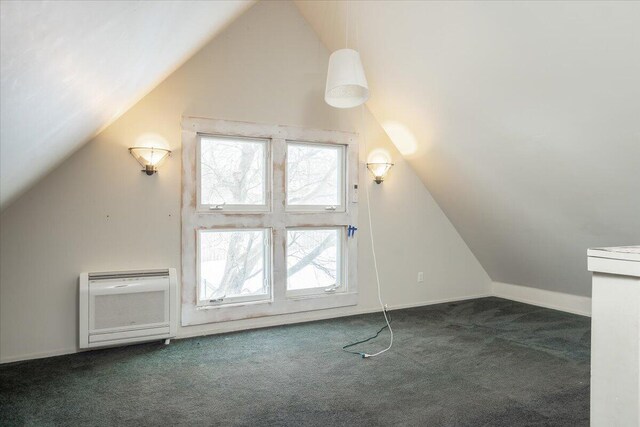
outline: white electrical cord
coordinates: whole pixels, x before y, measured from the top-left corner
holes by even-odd
[[[380,329],[376,335],[365,340],[343,346],[343,350],[351,353],[358,354],[365,358],[375,357],[380,355],[391,349],[393,344],[393,332],[387,312],[387,306],[383,303],[381,289],[374,238],[370,203],[370,197],[369,184],[366,188],[368,221],[369,225],[369,231],[376,279],[378,298],[385,320],[386,326],[389,330],[390,334],[390,344],[384,349],[372,354],[347,350],[345,349],[368,341],[378,336],[384,328]],[[366,128],[364,110],[365,107],[363,103],[361,106],[361,122],[365,157],[367,154]],[[348,48],[349,32],[349,1],[346,2],[346,23],[345,48]],[[356,19],[356,45],[358,44],[359,38],[359,33],[358,22]]]
[[[381,292],[381,288],[374,241],[372,221],[370,205],[370,198],[369,185],[366,185],[367,203],[367,209],[372,253],[377,286],[378,298],[388,328],[390,333],[390,342],[387,348],[372,354],[362,353],[362,357],[365,358],[374,357],[382,354],[391,349],[393,342],[393,332],[387,314],[387,310],[386,306],[383,302]],[[365,155],[367,155],[366,126],[364,118],[364,103],[361,107],[361,121]]]

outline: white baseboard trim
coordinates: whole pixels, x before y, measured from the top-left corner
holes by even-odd
[[[282,316],[271,316],[253,319],[251,322],[239,324],[235,322],[220,323],[212,324],[212,329],[179,332],[176,339],[180,339],[234,332],[245,330],[265,328],[290,324],[305,323],[314,321],[353,316],[378,312],[380,311],[380,307],[374,307],[370,308],[353,309],[339,314],[333,313],[329,313],[325,310],[320,310],[312,312],[306,312],[311,316],[302,318],[282,318]],[[76,353],[81,351],[77,348],[71,348],[45,352],[39,352],[16,356],[11,356],[0,359],[0,364],[52,357]],[[491,296],[490,294],[482,294],[473,296],[455,297],[416,303],[389,305],[389,310],[395,310],[425,306],[443,303],[461,301],[486,297]]]
[[[396,310],[419,307],[452,302],[456,302],[493,296],[529,304],[586,316],[591,316],[591,298],[528,287],[498,282],[492,282],[492,293],[460,297],[456,297],[412,303],[389,305],[389,310]],[[239,324],[235,322],[220,323],[210,329],[179,333],[176,339],[180,339],[246,330],[301,323],[380,312],[380,307],[358,308],[338,314],[334,313],[328,313],[324,310],[314,311],[312,316],[301,318],[283,318],[276,316],[255,319],[251,322]],[[44,352],[33,353],[17,356],[12,356],[0,359],[0,364],[72,354],[81,351],[76,348],[70,348]]]
[[[80,350],[76,348],[69,348],[67,349],[62,349],[44,352],[36,352],[18,356],[12,356],[0,359],[0,364],[4,364],[9,363],[22,361],[39,359],[58,356],[66,355],[76,353]]]
[[[492,289],[493,296],[507,299],[524,303],[586,316],[591,316],[591,298],[589,297],[575,295],[529,287],[498,282],[492,282]]]
[[[212,324],[213,328],[209,329],[179,333],[177,339],[189,338],[201,336],[213,335],[253,329],[259,329],[284,325],[306,323],[315,321],[375,313],[381,311],[380,307],[374,307],[372,308],[358,308],[342,313],[328,313],[324,310],[320,310],[306,313],[314,314],[308,317],[279,319],[278,316],[272,316],[254,319],[251,322],[239,324],[233,322]],[[462,301],[493,296],[489,294],[482,294],[480,295],[448,298],[417,303],[408,303],[404,304],[388,305],[389,311],[433,305],[442,303]]]

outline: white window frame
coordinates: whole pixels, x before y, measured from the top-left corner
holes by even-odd
[[[285,210],[292,212],[323,212],[328,211],[341,212],[345,212],[346,206],[346,193],[345,176],[346,178],[345,155],[346,147],[343,145],[339,145],[337,150],[338,154],[339,169],[338,184],[339,187],[338,192],[339,204],[330,206],[324,205],[290,205],[286,197],[285,198]],[[288,147],[291,145],[314,146],[336,147],[336,144],[328,144],[300,141],[286,141],[287,147],[287,158],[288,156]],[[288,162],[285,162],[285,185],[288,186]]]
[[[359,172],[365,168],[360,164],[357,135],[347,132],[305,129],[295,127],[188,117],[182,119],[182,296],[181,315],[184,326],[357,305],[358,301],[357,280],[357,249],[358,235],[347,238],[347,227],[351,225],[357,227],[358,219],[357,189]],[[271,298],[258,301],[239,301],[233,304],[198,304],[199,273],[198,248],[198,229],[271,229],[271,278],[270,282]],[[198,148],[200,135],[236,137],[269,140],[269,161],[267,165],[271,187],[267,189],[270,196],[269,210],[260,212],[202,209],[198,201],[198,169],[199,157]],[[287,141],[344,146],[344,211],[324,211],[306,212],[288,210],[286,206],[286,155]],[[288,294],[286,287],[286,229],[306,226],[311,229],[326,227],[333,228],[342,227],[344,231],[344,289],[336,293]]]
[[[333,226],[318,227],[311,226],[307,227],[287,227],[286,231],[295,230],[307,231],[324,230],[338,230],[337,243],[337,260],[336,264],[337,270],[336,274],[338,282],[334,288],[330,291],[325,287],[320,287],[292,290],[288,289],[289,274],[286,275],[286,290],[287,296],[305,296],[322,295],[330,293],[333,294],[339,294],[347,291],[346,280],[347,282],[346,273],[348,270],[345,253],[347,234],[345,227],[337,226]],[[288,240],[285,249],[285,256],[288,260]]]
[[[226,228],[201,228],[196,231],[196,254],[197,294],[197,304],[199,307],[212,306],[227,306],[235,304],[244,303],[259,302],[273,299],[272,273],[272,237],[273,230],[269,228]],[[259,231],[263,232],[265,237],[263,241],[264,249],[264,278],[268,291],[265,295],[227,297],[219,301],[207,300],[201,297],[201,253],[199,249],[201,246],[201,233],[206,232],[244,232],[247,231]]]
[[[253,212],[269,212],[271,204],[272,173],[271,150],[271,145],[269,140],[264,138],[232,137],[226,135],[204,134],[198,134],[197,146],[196,149],[197,194],[198,212],[218,211],[223,210],[226,212],[248,213]],[[265,169],[264,178],[264,189],[265,203],[260,205],[256,204],[228,204],[221,205],[203,204],[201,201],[202,192],[201,181],[201,147],[203,138],[214,138],[225,139],[244,140],[263,143],[265,147],[264,154]]]

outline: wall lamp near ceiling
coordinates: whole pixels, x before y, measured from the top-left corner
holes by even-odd
[[[395,164],[386,162],[384,163],[367,163],[366,165],[368,169],[374,177],[374,181],[378,184],[383,182],[387,174],[391,168]]]
[[[143,167],[142,172],[145,172],[148,176],[155,174],[157,171],[157,167],[170,155],[171,151],[163,148],[145,147],[132,147],[128,149],[132,155]]]

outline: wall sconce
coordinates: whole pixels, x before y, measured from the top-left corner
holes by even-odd
[[[382,183],[388,172],[394,164],[385,162],[381,163],[367,163],[366,165],[368,169],[374,177],[374,181],[378,184]]]
[[[150,176],[157,172],[157,167],[170,155],[171,151],[163,148],[145,147],[132,147],[128,150],[136,160],[144,167],[143,172]]]

